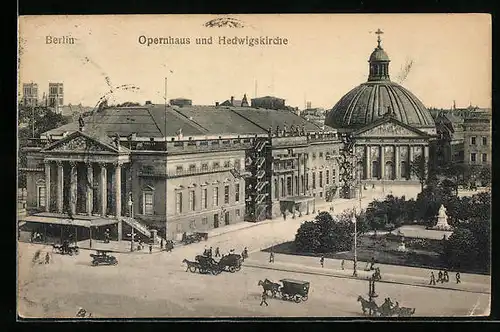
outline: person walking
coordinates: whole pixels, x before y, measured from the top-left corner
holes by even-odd
[[[369,267],[370,270],[374,270],[375,259],[376,258],[372,257],[370,265],[370,269]]]
[[[152,243],[150,243],[149,246],[149,252],[151,255],[152,251]]]
[[[443,274],[441,270],[440,270],[438,274],[438,277],[437,282],[439,282],[443,283]]]
[[[456,284],[461,283],[460,276],[460,272],[457,272],[456,275],[456,283],[458,283]]]
[[[434,273],[435,272],[431,271],[430,281],[429,285],[436,285],[436,281],[435,278]]]
[[[219,247],[216,247],[215,252],[215,257],[220,257],[221,256]]]
[[[261,307],[263,304],[267,304],[265,305],[268,306],[268,304],[266,300],[267,300],[267,293],[264,291],[261,296],[261,300],[260,305]]]
[[[286,221],[286,214],[287,213],[283,212],[283,220]]]
[[[161,238],[160,243],[160,247],[162,251],[163,249],[163,238]]]
[[[211,258],[212,258],[212,247],[210,247],[208,253],[208,257]]]
[[[324,267],[324,255],[322,255],[320,259],[320,263],[322,268]]]
[[[449,277],[448,272],[446,269],[443,274],[444,283],[445,282],[449,282]]]
[[[47,252],[45,256],[45,264],[49,264],[50,262],[50,254]]]
[[[342,259],[341,264],[341,269],[344,270],[344,267],[345,261],[346,260]]]
[[[247,257],[248,259],[248,252],[247,247],[245,247],[242,253],[242,257],[244,261]]]
[[[272,251],[270,252],[269,263],[274,263],[274,252]]]

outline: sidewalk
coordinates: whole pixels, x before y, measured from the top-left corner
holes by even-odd
[[[130,241],[124,240],[120,242],[116,241],[110,241],[109,243],[105,243],[101,240],[92,240],[92,248],[90,245],[90,240],[85,240],[81,241],[78,241],[77,245],[80,249],[87,250],[106,250],[111,252],[120,253],[131,253],[130,248]],[[134,249],[133,254],[149,254],[149,244],[144,244],[142,250],[137,251],[137,243],[134,243]],[[157,253],[161,252],[159,244],[155,244],[152,249],[152,253]]]
[[[299,256],[280,254],[275,254],[275,263],[269,263],[269,253],[259,252],[251,254],[249,258],[244,261],[243,265],[250,267],[283,271],[336,277],[340,278],[359,279],[367,279],[372,275],[373,271],[365,271],[368,262],[358,261],[358,278],[352,277],[353,269],[353,261],[345,261],[344,271],[341,268],[341,260],[333,259],[325,259],[325,267],[321,268],[318,257]],[[381,269],[382,280],[378,282],[410,285],[424,287],[481,293],[491,293],[490,286],[491,277],[487,276],[468,274],[461,274],[462,283],[458,284],[455,283],[454,274],[450,274],[450,283],[438,283],[435,285],[429,285],[429,275],[431,270],[420,268],[380,264],[375,265]],[[436,276],[437,278],[437,271],[435,271]]]

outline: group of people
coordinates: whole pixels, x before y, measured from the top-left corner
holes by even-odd
[[[434,273],[434,271],[431,271],[430,280],[429,285],[436,285],[436,282],[442,282],[440,283],[449,282],[449,278],[448,271],[446,270],[441,271],[441,269],[438,273],[438,279],[436,280]],[[457,284],[461,282],[460,277],[461,279],[460,272],[456,272],[455,276],[456,282]]]
[[[213,253],[213,250],[211,246],[209,248],[205,247],[203,254],[205,256],[210,258],[215,257],[222,257],[226,256],[226,254],[222,254],[221,256],[220,248],[218,247],[215,248],[215,253]],[[244,261],[247,257],[248,259],[248,251],[247,247],[245,247],[242,252],[241,255]],[[235,249],[231,249],[227,255],[234,254],[235,254]]]

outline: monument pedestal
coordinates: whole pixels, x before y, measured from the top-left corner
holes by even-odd
[[[452,227],[448,224],[447,220],[448,218],[446,214],[446,210],[442,204],[441,207],[440,207],[437,219],[437,223],[434,227],[430,228],[434,230],[451,231],[452,229]]]

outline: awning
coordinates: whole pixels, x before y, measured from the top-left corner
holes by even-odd
[[[294,197],[289,197],[281,199],[279,200],[282,202],[288,202],[299,203],[306,202],[314,200],[314,197],[308,196],[292,196]]]
[[[65,218],[60,218],[41,216],[34,215],[30,216],[27,216],[20,219],[20,222],[32,222],[50,224],[64,225],[73,226],[88,227],[86,228],[101,226],[110,225],[118,223],[118,220],[112,219],[102,218],[86,220],[87,219],[81,219],[73,218],[75,219]]]

